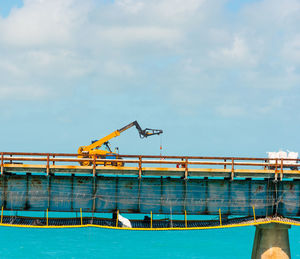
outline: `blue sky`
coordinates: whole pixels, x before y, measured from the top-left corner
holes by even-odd
[[[300,0],[227,1],[223,0],[118,0],[112,1],[80,0],[0,0],[0,117],[2,126],[0,135],[1,151],[75,152],[80,145],[88,144],[90,140],[100,138],[134,120],[138,120],[142,127],[160,128],[164,130],[163,136],[140,140],[135,129],[128,130],[112,142],[119,147],[121,153],[159,154],[159,144],[163,142],[163,154],[174,155],[204,155],[265,156],[265,152],[283,149],[298,151],[299,120],[300,48]]]
[[[21,0],[2,0],[0,4],[0,13],[2,17],[7,17],[12,9],[15,8],[19,8],[23,6],[23,1]]]

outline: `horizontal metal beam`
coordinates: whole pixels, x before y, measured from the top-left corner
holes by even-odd
[[[132,167],[126,166],[122,167],[108,166],[90,166],[68,165],[47,165],[25,164],[3,164],[4,173],[15,173],[26,172],[44,174],[76,174],[93,175],[94,173],[97,175],[111,175],[118,176],[116,175],[138,176],[141,174],[142,177],[149,176],[159,176],[182,177],[222,177],[226,178],[230,177],[232,180],[238,178],[272,178],[280,180],[285,178],[300,179],[300,171],[294,170],[287,170],[277,171],[265,169],[236,169],[232,170],[231,168],[227,169],[217,168],[187,168],[165,167]]]

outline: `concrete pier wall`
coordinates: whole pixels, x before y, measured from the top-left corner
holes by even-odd
[[[290,251],[289,240],[288,229],[291,227],[288,225],[272,223],[271,224],[261,225],[257,226],[256,229],[253,247],[252,255],[251,259],[290,259],[291,257]]]

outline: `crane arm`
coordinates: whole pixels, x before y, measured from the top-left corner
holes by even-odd
[[[87,152],[88,152],[96,148],[101,146],[106,142],[115,137],[119,136],[120,134],[118,130],[115,131],[101,139],[97,141],[96,141],[89,145],[84,147],[82,151]]]
[[[138,131],[141,138],[144,138],[153,135],[158,135],[162,133],[163,133],[163,131],[158,129],[153,129],[147,128],[143,130],[140,126],[137,121],[135,121],[118,130],[121,133],[126,130],[134,126],[136,127]]]
[[[139,126],[137,122],[138,121],[133,121],[135,122],[132,122],[125,126],[120,129],[116,130],[120,133],[121,133],[134,126],[137,124]]]
[[[138,131],[141,138],[144,138],[153,135],[158,135],[164,132],[162,130],[154,129],[147,128],[143,130],[142,129],[138,123],[139,122],[135,121],[115,131],[101,139],[87,146],[84,146],[82,150],[84,152],[88,152],[98,147],[100,147],[106,142],[115,137],[119,136],[120,134],[121,133],[134,126],[136,127]]]

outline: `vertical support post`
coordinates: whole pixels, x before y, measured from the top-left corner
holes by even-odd
[[[141,198],[141,178],[139,178],[138,181],[138,211],[140,212]]]
[[[118,220],[119,214],[119,210],[117,210],[116,224],[116,227],[118,227]]]
[[[46,224],[48,227],[48,208],[47,209],[46,220]]]
[[[139,178],[141,178],[142,174],[142,158],[143,157],[139,156]]]
[[[266,162],[267,164],[267,160],[264,160],[265,164],[264,169],[265,171],[267,169]]]
[[[83,225],[82,212],[82,208],[80,208],[81,221],[81,225]]]
[[[152,230],[152,223],[153,219],[152,216],[153,218],[152,214],[152,210],[151,213],[151,222],[150,226]]]
[[[185,179],[189,178],[188,177],[188,158],[186,158],[185,161]]]
[[[3,207],[2,205],[1,216],[1,225],[3,221]]]
[[[254,223],[256,223],[256,219],[255,210],[255,206],[253,206],[253,213],[254,219]]]
[[[48,176],[47,179],[47,185],[48,199],[48,203],[47,207],[50,208],[51,206],[51,176]]]
[[[276,157],[275,164],[276,162],[275,167],[275,180],[276,182],[278,177],[277,174],[277,168],[278,164],[278,160]]]
[[[231,180],[235,179],[234,178],[234,158],[232,158],[231,171]]]
[[[185,209],[185,228],[187,228],[187,214]]]
[[[47,155],[47,164],[46,169],[47,177],[49,174],[49,160],[50,158],[48,153]]]
[[[224,164],[224,169],[228,168],[227,167],[227,166],[228,165]],[[225,162],[228,160],[224,159],[224,163],[227,163]]]
[[[255,236],[253,246],[252,254],[251,259],[272,258],[291,259],[288,230],[292,226],[288,225],[273,223],[265,224],[256,226]]]
[[[222,220],[221,213],[221,209],[219,209],[219,216],[220,226],[222,226]]]
[[[53,155],[53,158],[54,160],[55,159],[55,155]],[[53,160],[53,164],[54,165],[55,165],[55,161]]]
[[[282,180],[283,176],[283,160],[281,157],[281,167],[280,180]]]
[[[96,209],[96,201],[97,185],[97,177],[93,177],[92,182],[93,180],[93,195],[92,193],[93,197],[92,195],[93,199],[92,197],[93,201],[93,205],[92,210],[93,216]]]
[[[3,170],[4,172],[3,168],[4,170],[4,155],[2,151],[1,156],[1,175],[3,175]]]

